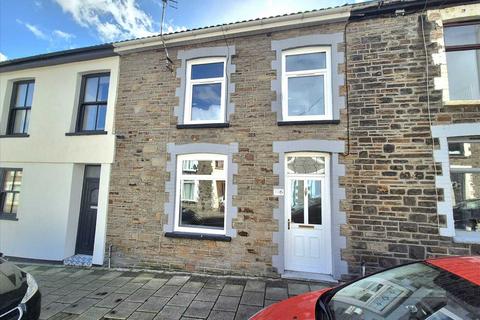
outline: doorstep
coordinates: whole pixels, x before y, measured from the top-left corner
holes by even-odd
[[[282,275],[281,273],[281,278],[294,280],[313,281],[325,282],[329,283],[336,284],[339,282],[330,275],[317,273],[303,272],[295,271],[285,271]]]
[[[63,264],[67,266],[80,266],[91,267],[92,265],[92,258],[94,258],[90,255],[83,255],[79,254],[67,258],[63,260]]]

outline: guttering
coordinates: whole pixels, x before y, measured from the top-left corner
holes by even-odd
[[[165,43],[170,46],[176,46],[188,43],[195,43],[251,34],[255,34],[262,33],[274,30],[281,30],[330,22],[347,21],[350,15],[351,6],[344,6],[336,8],[322,10],[269,18],[248,21],[211,27],[169,34],[164,35]],[[115,43],[113,44],[115,52],[138,51],[153,47],[158,47],[163,44],[159,36],[150,37]]]

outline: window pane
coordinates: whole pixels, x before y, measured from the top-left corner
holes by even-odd
[[[18,84],[17,88],[16,97],[16,101],[15,106],[17,107],[21,107],[25,106],[25,99],[26,97],[28,84],[24,83],[20,84]]]
[[[100,78],[99,82],[98,97],[97,101],[107,101],[108,97],[109,85],[109,76],[104,76]]]
[[[192,101],[191,120],[220,120],[224,118],[221,112],[221,84],[217,83],[218,84],[209,84],[193,85],[192,92]]]
[[[287,156],[287,173],[292,174],[325,174],[325,158],[321,156]]]
[[[13,191],[20,191],[21,187],[22,178],[23,172],[21,170],[11,171],[14,172],[15,172],[15,179],[13,185]]]
[[[454,214],[455,228],[464,231],[475,231],[480,232],[480,173],[465,173],[451,172],[451,180],[454,197],[453,214]]]
[[[198,64],[196,64],[191,66],[191,78],[192,80],[199,79],[212,78],[216,78],[223,77],[224,71],[224,65],[223,61],[218,63]]]
[[[25,128],[26,130],[25,121],[26,120],[25,116],[27,112],[26,110],[16,110],[14,111],[13,128],[12,133],[24,133],[27,131],[23,129]]]
[[[3,194],[4,199],[3,204],[2,212],[5,213],[12,213],[12,206],[14,202],[14,193],[8,192]]]
[[[457,276],[444,270],[421,263],[414,263],[385,271],[359,280],[344,287],[336,293],[327,305],[333,315],[332,319],[365,319],[369,320],[378,319],[423,319],[434,320],[475,319],[480,312],[480,307],[478,301],[478,285]]]
[[[89,165],[85,167],[85,176],[88,178],[100,178],[100,176],[101,166],[97,165]]]
[[[18,212],[18,208],[20,199],[20,193],[11,193],[13,196],[13,204],[11,208],[11,212],[12,214],[16,214]]]
[[[321,184],[321,180],[307,180],[308,198],[308,215],[309,219],[308,224],[315,224],[322,225],[322,200],[321,193],[322,195]]]
[[[480,44],[480,24],[475,24],[473,25],[458,26],[452,27],[447,27],[444,29],[445,45],[448,46],[462,45],[475,44]]]
[[[182,184],[182,201],[196,201],[195,186],[195,182],[193,181],[184,181]]]
[[[13,170],[6,170],[4,174],[3,188],[0,191],[12,191],[13,189],[13,185],[14,181],[15,171]]]
[[[307,76],[305,77],[294,77],[288,78],[288,116],[294,116],[323,115],[325,114],[324,101],[324,76]]]
[[[225,180],[198,180],[198,189],[195,194],[196,202],[188,201],[181,201],[181,212],[179,225],[185,227],[190,227],[222,229],[224,228],[225,197]],[[181,181],[181,186],[183,186],[183,181]],[[180,190],[181,194],[184,190]]]
[[[105,123],[107,106],[105,105],[99,105],[98,108],[97,121],[96,130],[104,130],[105,128]]]
[[[303,54],[293,55],[286,55],[286,72],[295,71],[305,70],[320,69],[326,69],[326,52],[318,52],[316,53]]]
[[[304,224],[304,180],[290,180],[290,187],[291,195],[290,193],[291,216],[291,222],[295,223],[299,223]]]
[[[91,102],[96,101],[97,95],[97,90],[99,77],[90,77],[86,78],[86,82],[84,96],[84,101],[87,102]]]
[[[450,100],[475,100],[480,99],[480,50],[470,50],[466,51],[459,51],[447,52],[447,64],[449,87],[449,92]]]
[[[82,130],[95,130],[96,115],[97,111],[97,106],[95,105],[88,105],[84,106],[84,112],[83,117]]]
[[[35,86],[33,82],[32,82],[28,84],[28,89],[27,98],[25,106],[31,107],[32,105],[33,96],[34,90],[34,86]]]
[[[199,160],[201,161],[193,160],[183,160],[182,162],[183,174],[190,175],[211,175],[213,174],[218,175],[222,175],[225,173],[224,170],[223,160]]]
[[[450,165],[459,167],[468,168],[480,168],[480,142],[457,142],[454,140],[449,140],[448,142],[450,158]],[[456,148],[455,152],[450,148]]]

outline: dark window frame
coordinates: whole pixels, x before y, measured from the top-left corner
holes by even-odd
[[[479,50],[480,50],[480,43],[476,44],[460,45],[446,46],[445,47],[445,51],[447,52],[458,51]],[[444,24],[444,29],[451,27],[465,26],[472,25],[478,25],[480,24],[480,20],[469,20],[471,21],[466,21],[447,23]]]
[[[13,83],[12,93],[10,103],[9,113],[7,125],[6,135],[11,136],[25,136],[28,132],[28,127],[26,127],[26,122],[24,118],[24,122],[22,132],[15,133],[14,129],[16,117],[16,113],[19,111],[24,110],[26,111],[24,117],[26,118],[29,112],[31,116],[31,113],[32,106],[26,106],[26,102],[28,98],[28,91],[30,87],[30,84],[35,84],[35,79],[30,79],[28,80],[20,80]],[[19,107],[16,106],[17,95],[19,86],[23,84],[27,84],[27,89],[23,106]],[[33,105],[33,98],[32,103]]]
[[[12,190],[4,190],[4,183],[6,179],[7,172],[14,171],[14,175],[13,182],[15,182],[17,172],[21,171],[23,173],[23,169],[21,168],[0,168],[0,220],[18,220],[17,217],[17,213],[12,213],[12,208],[10,208],[10,212],[4,212],[3,210],[5,202],[6,196],[9,193],[20,194],[22,190],[18,191],[14,191],[12,185]],[[22,176],[22,181],[23,179],[23,175]]]
[[[101,129],[97,129],[98,113],[99,108],[98,105],[105,105],[108,109],[108,93],[107,96],[107,100],[103,101],[102,99],[101,101],[97,100],[89,102],[85,102],[85,94],[87,79],[92,78],[99,78],[107,76],[109,77],[109,91],[110,89],[110,72],[103,72],[99,73],[92,73],[83,75],[81,83],[79,104],[77,116],[76,126],[75,133],[105,133],[105,128]],[[93,105],[97,106],[96,110],[95,125],[95,130],[86,130],[82,129],[84,117],[85,106]],[[96,95],[96,99],[98,98],[98,94],[100,83],[98,82]]]

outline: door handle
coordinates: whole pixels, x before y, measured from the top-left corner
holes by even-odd
[[[290,219],[288,219],[287,223],[288,227],[288,230],[290,230],[290,222],[291,224]]]

